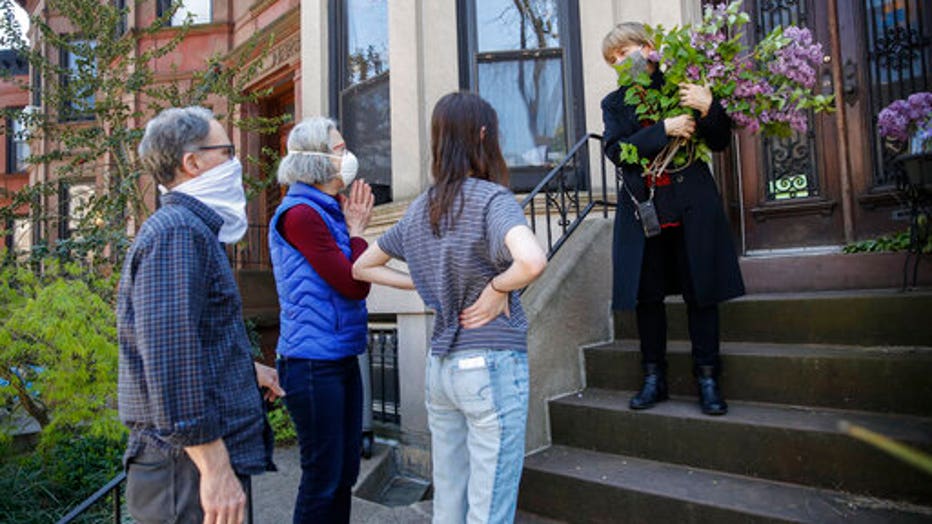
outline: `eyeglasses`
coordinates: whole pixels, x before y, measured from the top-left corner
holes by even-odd
[[[220,145],[199,146],[195,151],[216,150],[226,150],[230,158],[233,158],[235,155],[235,145],[231,144],[224,144]]]

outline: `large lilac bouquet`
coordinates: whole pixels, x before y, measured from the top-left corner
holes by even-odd
[[[887,140],[888,146],[895,151],[900,151],[910,139],[914,139],[916,143],[911,152],[916,153],[926,150],[932,145],[932,92],[921,92],[910,95],[906,100],[896,100],[883,109],[878,116],[878,131],[881,137]]]
[[[662,26],[647,27],[654,49],[659,50],[651,58],[658,62],[664,74],[664,84],[658,89],[650,89],[651,79],[644,72],[633,79],[626,64],[618,65],[619,85],[633,86],[626,91],[626,103],[635,105],[640,118],[652,122],[690,112],[679,105],[678,85],[684,82],[707,85],[737,126],[763,135],[786,137],[795,132],[806,132],[809,111],[829,111],[832,107],[832,97],[813,93],[823,54],[822,45],[814,41],[809,29],[792,26],[775,28],[751,50],[744,44],[741,30],[751,17],[741,10],[741,0],[706,7],[702,23],[666,31]],[[700,141],[694,138],[688,141],[677,140],[667,153],[671,158],[656,159],[654,166],[649,166],[647,160],[638,158],[635,148],[622,148],[622,161],[641,163],[646,168],[669,164],[676,166],[687,164],[697,158],[708,161],[712,152]]]

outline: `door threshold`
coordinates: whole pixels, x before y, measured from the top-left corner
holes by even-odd
[[[838,254],[843,252],[843,245],[828,245],[826,246],[815,246],[788,248],[748,250],[744,256],[749,258],[764,257],[804,256],[809,256],[831,254]]]

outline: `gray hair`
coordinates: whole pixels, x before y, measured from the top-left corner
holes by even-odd
[[[193,151],[209,135],[210,123],[215,117],[210,110],[197,106],[181,108],[167,108],[147,123],[144,135],[138,147],[138,151],[144,170],[155,178],[158,183],[166,185],[172,182],[181,163],[184,153]]]
[[[277,175],[279,184],[291,186],[298,182],[309,184],[322,184],[327,182],[337,174],[336,168],[327,156],[305,154],[314,152],[327,153],[332,153],[329,143],[331,130],[336,128],[335,122],[331,119],[323,117],[314,117],[300,122],[290,131],[287,142],[288,153],[280,162]]]

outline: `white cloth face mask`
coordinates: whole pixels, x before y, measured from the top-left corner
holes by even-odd
[[[242,181],[242,165],[236,157],[228,161],[216,166],[194,178],[176,186],[170,190],[191,196],[199,200],[221,216],[223,220],[218,236],[220,241],[226,243],[237,243],[244,235],[248,226],[246,211],[246,199]],[[168,190],[163,186],[158,187],[163,194]]]

